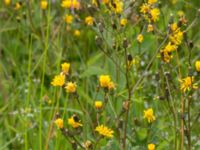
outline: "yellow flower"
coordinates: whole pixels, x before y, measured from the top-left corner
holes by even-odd
[[[128,19],[124,18],[120,20],[120,25],[122,26],[126,26],[127,22],[127,20]]]
[[[67,24],[71,24],[73,20],[73,16],[71,15],[66,15],[65,17],[65,21]]]
[[[77,86],[76,83],[70,82],[68,82],[65,88],[68,93],[75,93],[76,91]]]
[[[44,10],[47,8],[48,2],[46,0],[42,0],[40,3],[40,8]]]
[[[103,125],[99,125],[95,128],[95,132],[96,131],[101,135],[105,137],[112,138],[113,136],[114,131]]]
[[[120,0],[113,0],[113,2],[110,2],[110,7],[112,11],[118,14],[122,13],[123,9],[123,2]]]
[[[200,72],[200,61],[199,60],[195,62],[195,66],[197,71]]]
[[[109,0],[102,0],[102,3],[107,4],[109,3]]]
[[[180,88],[182,92],[186,92],[186,90],[190,90],[191,88],[196,89],[198,88],[196,83],[195,85],[194,82],[194,77],[191,77],[189,76],[185,78],[178,81],[182,84],[181,85]]]
[[[4,4],[7,6],[9,6],[11,2],[11,0],[4,0]]]
[[[95,101],[95,108],[97,109],[101,109],[103,105],[102,101]]]
[[[74,36],[79,37],[81,33],[79,30],[75,30],[74,32]]]
[[[111,79],[109,75],[101,75],[99,78],[100,86],[104,88],[108,88],[109,86],[110,81],[111,83]]]
[[[74,128],[82,127],[84,125],[81,124],[79,119],[78,116],[74,115],[72,117],[68,119],[68,124],[72,126]]]
[[[62,64],[61,65],[62,71],[65,75],[69,73],[70,65],[70,63],[66,63],[66,62]]]
[[[154,29],[152,24],[149,24],[147,28],[147,32],[152,32]]]
[[[153,4],[157,2],[157,0],[148,0],[148,4],[152,5]]]
[[[63,86],[65,83],[65,76],[63,75],[57,75],[57,77],[56,75],[51,83],[53,86]]]
[[[109,82],[108,87],[109,90],[115,89],[116,86],[115,86],[114,82],[110,81],[112,82]]]
[[[165,47],[163,51],[170,52],[172,52],[176,50],[177,48],[177,46],[172,44],[170,43],[172,42],[168,42],[168,43]]]
[[[150,109],[144,110],[144,118],[146,118],[148,122],[149,123],[153,122],[156,118],[155,119],[154,113],[152,108],[148,108]]]
[[[59,118],[55,120],[55,123],[59,129],[62,129],[63,127],[63,119]]]
[[[142,33],[141,35],[140,33],[137,37],[137,41],[140,43],[142,43],[144,38],[143,37]]]
[[[148,150],[155,150],[155,144],[154,144],[150,143],[152,144],[148,144]]]
[[[154,8],[150,10],[151,19],[153,22],[157,22],[155,21],[159,20],[160,10],[158,8]]]
[[[171,52],[163,51],[162,49],[161,53],[162,59],[165,63],[169,63],[170,61],[173,57],[171,54]]]
[[[61,4],[61,7],[67,8],[71,8],[78,9],[80,8],[80,2],[76,0],[63,0]]]
[[[149,12],[150,8],[151,7],[147,4],[145,3],[144,2],[140,8],[140,13],[147,14]]]
[[[85,18],[85,22],[87,25],[92,26],[94,22],[94,21],[93,17],[89,16]]]
[[[17,2],[15,5],[14,9],[17,10],[19,10],[22,6],[22,2]]]

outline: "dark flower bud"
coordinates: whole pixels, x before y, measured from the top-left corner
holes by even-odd
[[[127,57],[128,61],[132,61],[133,59],[132,55],[130,54],[128,54]]]
[[[101,46],[102,44],[102,39],[100,37],[96,36],[95,39],[95,43],[96,41],[97,46]]]
[[[125,37],[123,40],[123,48],[127,48],[128,46],[128,41]]]

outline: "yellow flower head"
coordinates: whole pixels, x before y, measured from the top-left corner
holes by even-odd
[[[155,119],[154,113],[152,108],[148,108],[150,109],[144,110],[144,118],[146,118],[149,124],[150,123],[152,122],[155,121],[156,117]]]
[[[71,24],[73,20],[73,16],[71,15],[66,15],[65,17],[65,21],[67,24]]]
[[[97,109],[101,109],[103,105],[102,101],[95,101],[95,108]]]
[[[148,150],[155,150],[155,144],[154,144],[150,143],[152,144],[148,144]]]
[[[147,28],[147,32],[152,32],[154,29],[152,24],[149,24]]]
[[[154,23],[155,22],[159,20],[160,10],[158,8],[154,8],[150,10],[151,19]]]
[[[45,0],[41,0],[40,3],[40,8],[44,10],[47,8],[48,2]]]
[[[111,79],[109,75],[101,75],[99,78],[100,86],[104,88],[108,88],[111,81]]]
[[[185,91],[192,89],[190,88],[195,89],[197,89],[197,87],[198,89],[197,84],[194,83],[194,77],[191,77],[189,76],[181,80],[178,81],[182,84],[181,85],[180,88],[182,92],[187,92]]]
[[[14,9],[17,10],[19,10],[22,6],[22,2],[17,2],[15,5]]]
[[[63,119],[59,118],[55,120],[55,123],[59,129],[62,129],[63,127]]]
[[[158,1],[156,0],[148,0],[148,4],[150,4],[151,5],[156,3]]]
[[[65,88],[68,93],[75,93],[76,91],[77,86],[76,83],[70,82],[68,82]]]
[[[61,4],[61,7],[66,8],[80,9],[80,2],[76,0],[63,0]]]
[[[79,37],[81,33],[79,30],[75,30],[74,32],[74,36]]]
[[[120,25],[122,26],[126,26],[127,22],[127,20],[128,19],[124,18],[120,20]]]
[[[200,61],[199,60],[195,62],[196,71],[200,72]]]
[[[95,132],[96,131],[101,135],[105,137],[112,138],[113,136],[114,131],[103,125],[99,125],[95,128]]]
[[[78,116],[74,115],[72,117],[68,119],[68,124],[72,126],[74,128],[82,127],[84,125],[81,124],[79,119]]]
[[[70,64],[71,63],[65,63],[67,62],[61,64],[62,73],[63,72],[65,74],[69,74]]]
[[[85,18],[85,22],[87,25],[92,26],[94,22],[94,21],[93,17],[89,16]]]
[[[4,4],[7,6],[9,6],[11,2],[11,0],[4,0]]]
[[[142,43],[144,38],[142,34],[139,34],[137,37],[137,41],[140,43]]]
[[[109,81],[108,88],[110,90],[112,90],[116,88],[116,87],[115,83],[111,81],[110,83]]]
[[[140,13],[147,14],[150,10],[150,6],[147,4],[145,3],[144,2],[140,8]]]
[[[113,12],[117,14],[121,14],[123,10],[123,2],[120,0],[113,0],[113,2],[110,2],[110,7]]]
[[[102,0],[103,5],[104,4],[108,4],[109,2],[109,0]]]
[[[57,75],[57,77],[56,75],[51,83],[53,86],[63,86],[65,83],[65,76],[63,75]]]

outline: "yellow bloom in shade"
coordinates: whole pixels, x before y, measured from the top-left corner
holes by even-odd
[[[64,74],[68,74],[69,72],[70,67],[70,63],[65,63],[67,62],[63,63],[62,62],[61,67],[62,71]]]
[[[85,22],[87,25],[92,26],[94,22],[94,21],[93,17],[89,16],[85,18]]]
[[[63,127],[63,119],[59,118],[55,120],[55,123],[59,129],[62,129]]]
[[[196,61],[195,63],[196,71],[200,72],[200,61]]]
[[[107,4],[109,3],[109,0],[102,0],[102,3]]]
[[[46,0],[42,0],[40,3],[40,8],[44,10],[47,8],[48,2]]]
[[[191,88],[195,89],[199,88],[196,86],[198,85],[194,83],[194,77],[191,77],[189,76],[185,78],[178,81],[181,83],[181,84],[180,88],[182,92],[186,92],[186,91],[191,89]]]
[[[152,32],[154,29],[152,24],[149,24],[147,28],[147,32]]]
[[[150,143],[152,144],[148,144],[148,150],[155,150],[155,144],[154,144]]]
[[[142,43],[144,38],[142,34],[139,34],[137,37],[137,41],[140,43]]]
[[[80,120],[77,115],[73,115],[72,117],[68,119],[68,124],[72,126],[74,128],[82,127],[83,126],[80,122]]]
[[[149,12],[150,8],[151,7],[147,4],[145,3],[144,2],[140,8],[140,13],[147,14]]]
[[[77,86],[76,83],[70,82],[68,82],[65,88],[68,93],[75,93],[76,91]]]
[[[110,81],[112,82],[109,82],[108,87],[109,90],[115,89],[116,86],[115,86],[114,82]]]
[[[156,3],[158,1],[156,0],[148,0],[148,4],[152,4],[151,5]]]
[[[95,128],[95,132],[96,131],[101,135],[105,137],[112,138],[113,136],[114,131],[103,125],[99,125]]]
[[[109,75],[101,75],[99,78],[100,86],[104,88],[108,88],[111,81],[111,79]]]
[[[11,0],[4,0],[4,4],[7,6],[9,6],[11,2]]]
[[[65,76],[63,75],[57,75],[57,77],[56,75],[51,83],[53,86],[63,86],[65,83]]]
[[[146,118],[149,124],[150,123],[152,122],[155,121],[156,117],[155,119],[154,113],[152,108],[148,108],[150,109],[144,110],[144,118]]]
[[[160,10],[158,8],[154,8],[150,10],[151,19],[153,22],[157,22],[155,21],[159,20]]]
[[[81,33],[79,30],[75,30],[74,32],[74,36],[79,37]]]
[[[14,9],[17,10],[19,10],[21,8],[22,4],[22,2],[17,2],[15,5]]]
[[[71,15],[66,15],[65,17],[65,21],[67,24],[71,24],[73,20],[73,16]]]
[[[97,109],[101,109],[103,105],[102,101],[95,101],[95,108]]]
[[[126,26],[127,22],[127,20],[128,19],[124,18],[120,20],[120,25],[122,26]]]

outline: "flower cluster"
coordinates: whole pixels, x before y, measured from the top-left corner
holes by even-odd
[[[54,77],[52,82],[50,83],[54,86],[58,86],[62,87],[64,86],[66,90],[67,93],[76,93],[77,86],[75,82],[69,81],[68,80],[66,84],[65,81],[66,79],[67,81],[67,76],[69,75],[70,63],[66,63],[66,62],[62,64],[61,65],[62,72],[58,75],[57,75]]]
[[[114,83],[111,79],[109,75],[101,75],[99,78],[100,85],[101,87],[106,89],[111,90],[115,88],[115,84]]]
[[[156,5],[157,0],[148,0],[148,1],[147,3],[143,3],[141,7],[140,8],[140,12],[144,17],[150,24],[155,22],[159,20],[160,10],[156,7],[155,3]]]
[[[177,23],[174,23],[170,25],[170,28],[169,39],[168,43],[161,51],[162,60],[166,63],[169,63],[172,58],[173,58],[172,53],[174,51],[176,51],[178,47],[181,43],[183,39],[183,33],[180,28],[181,27],[178,27]]]

